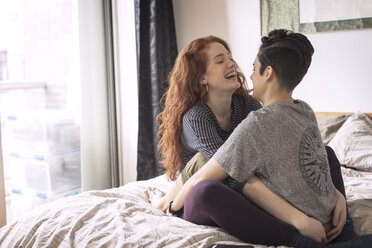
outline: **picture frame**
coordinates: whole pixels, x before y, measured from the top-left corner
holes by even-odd
[[[295,32],[306,33],[328,32],[337,31],[372,28],[372,0],[288,0],[284,1],[276,0],[260,0],[261,22],[261,35],[263,36],[273,29],[284,28]],[[311,17],[302,22],[301,19],[303,13]]]

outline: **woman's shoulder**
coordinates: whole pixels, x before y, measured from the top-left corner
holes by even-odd
[[[183,121],[198,120],[204,120],[208,119],[210,110],[208,106],[206,105],[194,105],[193,107],[186,111],[184,115],[183,116]]]
[[[235,105],[237,105],[247,108],[251,111],[260,109],[261,107],[262,109],[262,104],[257,100],[252,97],[251,95],[245,96],[238,94],[234,93],[236,94],[233,94],[233,98],[232,99]]]

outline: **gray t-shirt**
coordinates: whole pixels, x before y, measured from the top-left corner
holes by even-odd
[[[315,115],[309,105],[302,101],[297,100],[293,103],[273,103],[259,110],[250,113],[234,131],[213,157],[229,175],[239,181],[244,182],[255,175],[261,179],[265,185],[278,195],[285,199],[297,208],[309,216],[317,219],[323,224],[327,231],[331,228],[332,213],[338,198],[330,174],[326,151],[322,142]]]

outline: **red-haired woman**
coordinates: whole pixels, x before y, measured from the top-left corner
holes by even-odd
[[[261,104],[250,96],[246,80],[233,59],[229,45],[223,40],[214,36],[209,36],[194,40],[181,51],[169,76],[169,87],[165,95],[164,109],[158,117],[160,123],[159,134],[160,139],[159,148],[162,158],[162,163],[170,180],[176,180],[175,185],[165,197],[159,199],[152,197],[152,204],[165,212],[169,204],[177,194],[179,190],[189,177],[210,159],[218,149],[226,140],[239,123],[247,116],[249,112],[261,108]],[[237,182],[230,178],[226,181],[231,185]],[[181,175],[176,179],[181,170]]]

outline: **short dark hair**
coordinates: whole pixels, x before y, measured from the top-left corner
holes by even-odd
[[[283,29],[277,29],[270,32],[268,35],[261,38],[261,45],[257,56],[261,66],[259,70],[260,74],[262,75],[267,66],[271,66],[274,70],[278,78],[279,85],[289,90],[293,90],[301,81],[307,72],[310,65],[314,49],[307,37],[299,33],[295,33],[291,31]]]

